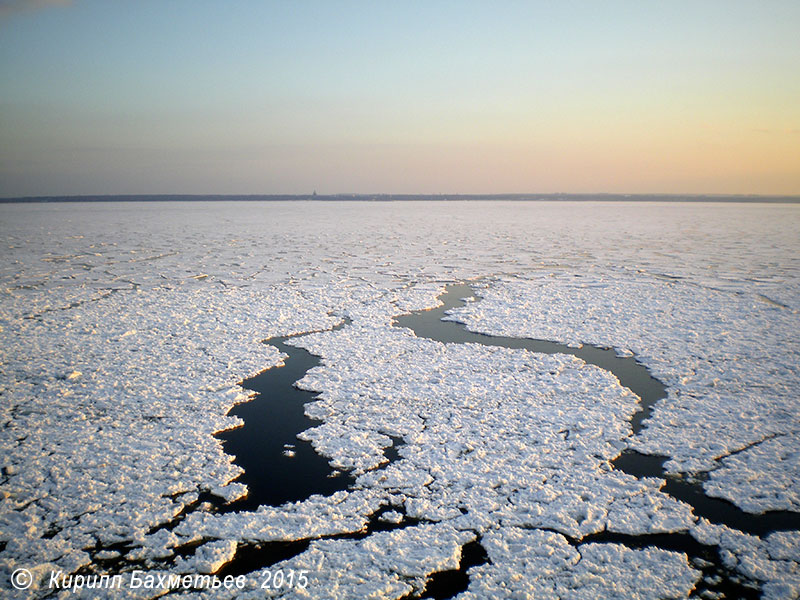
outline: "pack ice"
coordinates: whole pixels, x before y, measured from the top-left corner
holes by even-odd
[[[687,598],[703,578],[702,566],[682,551],[625,542],[640,536],[683,533],[715,549],[730,572],[768,598],[800,595],[800,538],[795,530],[756,537],[696,518],[689,506],[662,492],[663,479],[627,476],[609,464],[624,448],[669,456],[672,473],[705,474],[704,491],[754,514],[775,510],[800,511],[798,460],[798,325],[800,266],[797,238],[800,210],[794,205],[461,202],[455,203],[291,203],[109,203],[0,206],[2,244],[0,459],[0,585],[10,598],[45,597],[49,573],[114,573],[138,568],[154,572],[215,572],[236,564],[244,548],[296,547],[289,557],[247,573],[246,590],[186,593],[213,597],[398,598],[419,596],[437,573],[458,571],[468,544],[479,541],[486,558],[471,567],[462,597]],[[307,332],[291,341],[323,358],[297,385],[320,394],[305,410],[321,423],[301,433],[334,467],[355,473],[355,486],[336,494],[250,512],[224,512],[218,508],[246,493],[236,464],[213,434],[241,424],[227,412],[250,397],[237,383],[266,368],[279,368],[285,357],[262,339]],[[446,282],[474,280],[480,298],[451,315],[475,332],[611,347],[634,356],[669,388],[642,431],[633,437],[629,422],[639,400],[609,373],[572,357],[426,340],[391,324],[395,315],[435,306]],[[261,590],[266,570],[308,570],[308,586]],[[34,586],[17,591],[5,583],[17,568],[31,570]],[[157,597],[164,590],[124,590],[113,597]],[[395,439],[403,441],[393,462],[384,454]],[[382,510],[388,527],[373,527],[374,516]],[[618,535],[618,542],[591,541],[604,533]],[[346,317],[352,322],[337,331],[327,331]],[[90,589],[69,596],[98,597]]]

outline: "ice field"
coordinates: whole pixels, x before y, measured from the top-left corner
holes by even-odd
[[[800,205],[758,204],[586,202],[181,202],[0,204],[2,247],[0,317],[0,596],[154,598],[169,592],[191,597],[380,598],[676,598],[730,594],[779,599],[800,597],[800,281]],[[319,395],[304,408],[314,425],[298,435],[351,480],[344,490],[278,505],[236,511],[234,502],[248,492],[239,467],[216,434],[243,424],[230,410],[255,395],[238,384],[266,369],[280,369],[286,355],[262,340],[279,336],[321,359],[296,385]],[[449,284],[468,283],[474,294],[447,316],[473,333],[610,348],[644,366],[667,390],[637,432],[630,425],[641,400],[609,371],[575,357],[470,342],[445,344],[393,323],[402,314],[436,308]],[[54,571],[69,577],[134,572],[245,574],[245,589],[173,590],[162,588],[53,590],[49,583]],[[669,490],[681,485],[759,523],[773,515],[769,525],[745,532],[722,518],[715,523]],[[613,463],[624,452],[664,457],[662,476],[635,476]],[[20,567],[33,573],[33,586],[17,591],[7,582]],[[261,586],[278,572],[305,572],[307,581]],[[296,449],[288,443],[283,460],[291,460]]]

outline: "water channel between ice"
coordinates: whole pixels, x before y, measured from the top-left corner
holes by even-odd
[[[276,505],[307,498],[314,494],[327,495],[346,488],[354,482],[350,474],[333,471],[326,459],[316,454],[309,443],[298,440],[296,435],[318,423],[305,416],[303,407],[316,394],[296,388],[294,384],[309,370],[320,363],[320,359],[303,349],[284,344],[291,336],[265,340],[288,355],[282,367],[269,369],[243,382],[243,387],[259,392],[253,401],[235,406],[230,414],[243,418],[245,426],[219,434],[227,451],[245,471],[238,480],[249,487],[248,497],[217,509],[223,511],[255,510],[260,505]],[[631,418],[632,433],[638,434],[658,401],[667,397],[667,388],[633,357],[619,357],[614,349],[583,345],[577,348],[551,341],[488,335],[468,331],[463,323],[442,320],[448,312],[465,304],[464,298],[476,297],[469,284],[451,284],[439,298],[443,304],[434,309],[417,311],[395,318],[394,326],[410,328],[416,336],[446,343],[475,343],[547,354],[568,354],[608,371],[640,398],[640,408]],[[669,457],[644,455],[626,450],[611,463],[614,468],[637,477],[651,476],[665,479],[664,492],[692,506],[695,514],[750,534],[763,536],[773,531],[800,529],[800,514],[784,511],[756,514],[746,513],[729,502],[707,496],[698,477],[690,479],[665,474],[663,465]],[[687,533],[634,536],[605,532],[570,542],[576,545],[590,542],[619,543],[632,547],[654,546],[687,553],[716,584],[702,585],[694,592],[708,591],[741,597],[757,597],[753,582],[744,582],[721,565],[716,548],[698,543]],[[489,560],[477,539],[465,546],[459,570],[433,574],[421,597],[449,598],[466,589],[469,580],[465,570]],[[223,571],[240,573],[253,571],[302,552],[310,540],[298,540],[279,547],[271,544],[243,548]],[[364,532],[333,537],[359,539],[385,528],[375,514]],[[390,462],[401,459],[398,449],[403,440],[393,438],[394,445],[385,452]],[[414,526],[413,520],[406,519],[399,527]]]
[[[643,429],[645,419],[649,418],[656,403],[667,397],[666,387],[651,375],[648,370],[633,357],[619,357],[614,349],[597,347],[585,344],[577,348],[551,341],[490,335],[468,331],[462,323],[442,320],[451,310],[465,305],[464,299],[477,296],[468,284],[449,285],[439,299],[443,305],[425,312],[420,311],[396,318],[396,325],[412,329],[417,336],[448,343],[475,343],[547,354],[568,354],[610,372],[625,386],[640,398],[640,408],[631,419],[632,433],[636,435]],[[611,463],[616,469],[638,477],[648,476],[666,478],[665,492],[693,506],[695,513],[714,523],[723,524],[746,533],[762,536],[773,531],[800,529],[800,513],[785,511],[774,511],[758,514],[744,512],[732,503],[705,495],[700,478],[686,478],[666,475],[662,465],[670,458],[666,456],[644,455],[628,449]]]
[[[548,354],[569,354],[612,373],[620,383],[640,398],[640,409],[630,418],[633,435],[640,433],[657,402],[667,397],[667,388],[633,357],[621,357],[611,348],[603,348],[585,344],[577,348],[551,341],[490,335],[468,331],[463,323],[443,319],[451,310],[464,306],[469,298],[480,299],[469,284],[451,284],[439,298],[442,304],[434,309],[415,312],[397,317],[394,324],[411,329],[417,336],[445,343],[474,343]],[[744,512],[731,502],[707,496],[702,486],[702,475],[689,478],[666,474],[663,465],[670,457],[646,455],[627,449],[611,463],[614,468],[636,477],[657,477],[665,480],[662,491],[690,505],[697,516],[753,535],[764,536],[774,531],[800,530],[800,512],[774,511],[758,514]],[[696,565],[702,565],[704,577],[695,592],[742,598],[757,597],[755,582],[745,582],[722,565],[716,548],[699,543],[687,533],[663,534],[634,536],[604,532],[569,542],[575,545],[592,542],[619,543],[632,547],[653,546],[686,553]]]
[[[320,423],[305,416],[305,405],[315,397],[315,393],[299,389],[294,385],[311,369],[320,364],[320,359],[304,349],[288,345],[286,341],[294,336],[285,336],[264,340],[287,355],[283,366],[270,368],[242,382],[242,386],[258,393],[251,401],[236,405],[228,414],[242,418],[244,426],[216,434],[222,441],[226,453],[236,457],[235,461],[244,471],[237,480],[247,485],[249,493],[246,497],[224,507],[220,510],[253,511],[262,505],[278,506],[287,502],[303,500],[314,494],[329,495],[344,489],[354,482],[349,474],[333,470],[326,459],[315,452],[311,444],[296,438],[298,434]],[[348,322],[344,322],[333,329],[338,330]]]

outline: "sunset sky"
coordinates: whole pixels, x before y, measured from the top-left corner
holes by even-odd
[[[174,193],[477,193],[550,192],[800,194],[800,5],[799,1],[549,2],[224,2],[220,1],[0,0],[0,196]]]

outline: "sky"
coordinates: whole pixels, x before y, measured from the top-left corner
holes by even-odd
[[[184,193],[188,194],[481,193],[597,193],[800,194],[800,3],[796,0],[516,2],[418,2],[138,0],[0,0],[0,196]]]

